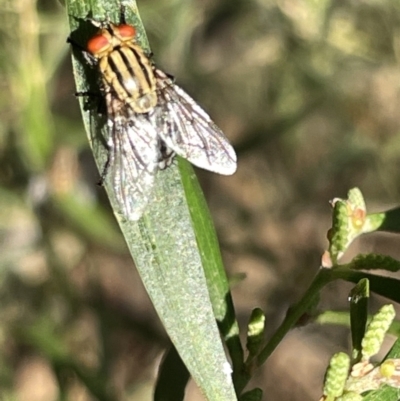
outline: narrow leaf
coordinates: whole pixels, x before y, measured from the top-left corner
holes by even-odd
[[[179,354],[192,376],[209,401],[231,401],[236,399],[231,377],[231,368],[226,358],[213,312],[202,264],[202,258],[193,228],[192,220],[177,164],[175,163],[170,167],[158,173],[152,198],[140,222],[127,221],[116,215],[129,248],[148,293],[167,331]],[[120,22],[121,5],[118,1],[100,0],[84,4],[80,1],[70,0],[67,4],[75,40],[79,40],[85,44],[92,29],[89,17],[97,21]],[[104,116],[100,116],[81,99],[81,105],[87,132],[93,149],[96,162],[101,172],[107,157],[107,150],[103,144],[107,127]],[[74,68],[77,79],[78,90],[84,91],[96,84],[96,70],[87,66],[83,57],[79,57],[79,52],[74,51]],[[143,46],[147,43],[134,1],[124,1],[125,21],[134,25],[138,31],[138,42]],[[112,206],[117,210],[114,192],[112,186],[105,186]]]

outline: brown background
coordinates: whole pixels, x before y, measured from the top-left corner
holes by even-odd
[[[326,233],[330,226],[330,198],[343,197],[352,186],[361,187],[371,211],[385,210],[399,202],[400,7],[397,1],[199,0],[141,0],[138,5],[158,65],[171,74],[210,113],[237,149],[240,165],[234,177],[222,177],[198,171],[219,234],[227,272],[232,279],[234,301],[243,331],[252,308],[261,307],[267,315],[267,334],[272,335],[288,307],[302,295],[318,269],[322,253],[327,248]],[[66,12],[56,1],[2,0],[0,4],[0,387],[1,396],[24,401],[50,401],[65,393],[70,400],[92,400],[75,375],[50,362],[49,353],[65,352],[83,367],[96,368],[102,360],[106,376],[123,400],[150,400],[152,385],[161,354],[168,341],[140,281],[117,228],[102,189],[95,186],[97,175],[81,122],[71,69]],[[324,371],[332,353],[350,348],[348,328],[311,325],[291,331],[255,378],[253,385],[260,385],[268,400],[316,400],[320,397]],[[373,251],[398,256],[398,240],[395,236],[371,235],[353,244],[348,259],[359,252]],[[347,310],[348,283],[338,282],[321,292],[320,310]],[[70,210],[67,199],[73,199],[82,207]],[[370,311],[376,311],[382,300],[373,298]],[[191,390],[186,399],[199,399]]]

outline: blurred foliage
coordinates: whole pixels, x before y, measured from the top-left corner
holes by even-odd
[[[237,308],[246,321],[252,307],[261,306],[267,315],[267,331],[273,330],[276,320],[301,292],[317,270],[330,223],[329,199],[346,193],[353,185],[361,188],[368,203],[380,206],[399,202],[399,126],[398,107],[400,95],[400,4],[394,0],[271,1],[267,0],[137,0],[157,64],[177,77],[177,81],[207,109],[238,149],[239,170],[231,179],[199,172],[225,251],[227,269],[233,276],[245,271],[248,277],[233,289]],[[95,185],[98,175],[89,152],[76,99],[69,54],[67,20],[62,4],[53,0],[1,0],[0,5],[0,251],[0,389],[4,400],[109,399],[108,393],[131,400],[150,399],[155,359],[168,343],[136,274],[101,188]],[[314,380],[322,383],[323,367],[307,371],[307,378],[298,379],[300,355],[291,369],[279,360],[262,387],[272,401],[285,395],[292,400],[316,399],[320,391]],[[321,341],[344,345],[347,339],[329,333]],[[398,245],[386,240],[384,251],[398,257]],[[324,300],[330,308],[339,297],[335,293]],[[289,385],[297,375],[296,395]],[[322,350],[312,350],[321,359]]]

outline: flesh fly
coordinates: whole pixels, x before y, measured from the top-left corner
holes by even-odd
[[[100,28],[97,34],[88,41],[87,51],[99,70],[101,85],[101,92],[105,99],[107,118],[107,134],[108,158],[102,174],[102,181],[107,181],[113,188],[120,212],[126,219],[135,221],[140,218],[150,199],[157,171],[169,167],[176,153],[198,167],[225,175],[232,175],[236,170],[236,154],[222,132],[199,105],[166,74],[162,70],[158,69],[135,40],[136,31],[134,27],[126,24],[115,25],[108,22]]]

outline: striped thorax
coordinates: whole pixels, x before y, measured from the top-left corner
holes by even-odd
[[[156,81],[153,70],[153,65],[142,49],[133,42],[136,34],[136,29],[132,26],[124,24],[119,25],[109,24],[107,27],[103,28],[93,37],[89,41],[87,45],[88,50],[98,62],[98,66],[100,71],[105,92],[113,92],[120,101],[130,106],[135,113],[146,113],[152,110],[157,104]]]

